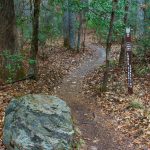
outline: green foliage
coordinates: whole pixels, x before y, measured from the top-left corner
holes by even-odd
[[[45,43],[47,39],[55,40],[56,39],[62,35],[62,11],[61,6],[62,8],[62,1],[59,0],[55,1],[49,0],[48,3],[48,7],[46,4],[42,3],[41,8],[40,15],[40,19],[39,40],[41,43]],[[60,1],[61,3],[59,3]]]
[[[79,141],[74,141],[73,148],[78,149],[76,150],[80,150],[85,143],[85,141],[84,140],[80,138]]]
[[[36,64],[36,60],[30,59],[29,60],[29,64],[32,65]]]
[[[129,108],[136,109],[144,109],[144,107],[142,103],[138,101],[133,101],[129,104]]]
[[[137,41],[138,46],[137,49],[137,54],[140,58],[141,56],[141,59],[144,59],[147,52],[150,52],[150,43],[149,39],[150,37],[146,36],[147,37],[142,37],[141,39]]]
[[[150,1],[148,0],[146,0],[143,6],[140,7],[143,7],[144,15],[144,22],[143,20],[144,31],[143,35],[139,37],[136,37],[137,50],[136,48],[137,56],[140,58],[138,59],[147,63],[149,63],[149,60],[147,60],[147,55],[149,55],[150,53],[150,41],[149,43],[150,35],[150,18],[149,20],[150,16],[150,8],[149,10],[150,6]],[[136,20],[134,26],[135,28],[136,26]],[[137,5],[135,4],[136,7],[135,7],[137,10]],[[136,16],[133,16],[133,20],[135,17]],[[136,10],[133,11],[136,12]]]
[[[54,39],[54,40],[58,37],[62,36],[62,7],[63,1],[61,0],[49,0],[47,1],[41,1],[41,6],[39,24],[40,24],[39,33],[39,40],[41,44],[45,43],[47,39]],[[31,41],[32,35],[32,23],[33,7],[31,7],[30,2],[23,1],[17,2],[19,1],[15,1],[16,8],[17,27],[21,33],[22,37],[24,41]]]
[[[24,40],[25,41],[30,40],[32,36],[32,28],[31,17],[30,16],[20,15],[22,16],[18,15],[16,19],[16,24],[22,35],[22,37]]]
[[[109,61],[109,65],[112,69],[113,68],[117,65],[117,61],[115,60],[111,60]]]
[[[6,82],[11,83],[15,78],[18,70],[21,70],[22,64],[22,62],[24,58],[22,55],[18,54],[10,54],[9,51],[5,50],[1,55],[4,59],[5,65],[5,72],[7,72]]]
[[[109,29],[110,18],[112,7],[112,1],[107,1],[99,0],[97,1],[92,1],[90,4],[90,8],[89,12],[87,16],[88,20],[88,26],[91,30],[92,29],[96,30],[96,34],[99,39],[103,39],[105,42],[107,37]],[[116,20],[114,26],[113,42],[114,41],[119,41],[122,36],[124,33],[123,14],[124,16],[124,1],[122,0],[120,1],[119,2],[118,7],[116,11]]]
[[[136,70],[136,74],[142,76],[146,75],[146,74],[150,73],[150,68],[147,66],[140,66],[138,65],[135,70]]]
[[[128,26],[129,26],[133,29],[134,33],[136,31],[137,23],[137,0],[131,0],[133,1],[129,1],[131,2],[130,5],[130,9],[128,13]]]
[[[103,0],[89,1],[87,4],[86,1],[74,0],[65,1],[63,0],[49,0],[47,1],[41,1],[40,19],[39,38],[40,44],[43,46],[47,40],[52,41],[62,37],[63,33],[63,15],[66,10],[72,11],[76,13],[77,15],[82,12],[85,12],[86,19],[86,23],[89,29],[95,30],[96,35],[99,42],[106,43],[107,35],[108,35],[110,19],[111,15],[112,7],[112,0]],[[22,1],[19,2],[15,0],[16,4],[17,26],[20,30],[22,32],[23,38],[26,42],[26,40],[30,41],[32,36],[32,17],[33,9],[30,5],[30,2]],[[115,14],[115,22],[113,28],[113,33],[112,40],[119,43],[124,35],[125,26],[123,22],[125,11],[125,0],[119,0],[117,8]],[[145,19],[145,23],[146,35],[141,38],[142,39],[137,39],[137,44],[138,46],[136,50],[137,55],[140,59],[144,60],[146,55],[150,49],[149,35],[150,31],[149,25],[150,23],[149,19]],[[129,1],[128,24],[133,30],[133,36],[135,35],[137,27],[137,11],[138,9],[137,0],[132,0],[134,1]],[[149,0],[148,0],[144,9],[147,18],[149,18],[150,14],[149,4]],[[79,22],[76,21],[76,30],[79,26]],[[20,9],[19,6],[23,6]]]

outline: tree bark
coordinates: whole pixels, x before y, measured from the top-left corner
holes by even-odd
[[[121,50],[119,60],[119,65],[120,67],[123,66],[125,57],[125,39],[123,35],[121,42]],[[125,0],[125,9],[124,18],[123,23],[124,21],[124,26],[128,25],[127,24],[128,18],[129,4],[129,0]]]
[[[77,48],[77,52],[81,51],[80,50],[81,41],[82,29],[82,12],[80,12],[79,15],[79,24],[78,31],[78,35]]]
[[[138,6],[137,13],[137,29],[136,36],[137,38],[141,38],[144,34],[144,11],[143,7],[144,3],[144,0],[137,0],[137,6],[138,4],[137,8]]]
[[[39,38],[38,40],[39,30],[39,22],[40,6],[41,0],[34,0],[33,2],[34,6],[33,19],[33,24],[32,22],[33,27],[32,38],[31,46],[30,59],[29,63],[30,65],[28,75],[29,76],[32,78],[36,79],[37,77],[37,71],[38,73],[37,64],[37,60],[38,46]]]
[[[10,65],[9,66],[13,64],[13,62],[11,62],[11,60],[9,56],[13,55],[13,54],[17,53],[18,48],[17,39],[16,24],[16,20],[14,6],[14,1],[12,0],[0,0],[0,53],[3,53],[3,55],[0,59],[1,65],[2,72],[1,70],[0,76],[4,81],[8,80],[8,78],[10,75],[10,70],[7,69],[8,65]],[[15,70],[16,72],[18,71],[16,70]]]
[[[63,22],[63,31],[64,43],[64,47],[69,48],[69,17],[68,6],[69,8],[68,4],[68,0],[65,0],[64,3],[65,11],[64,9]]]
[[[150,33],[149,27],[150,21],[150,15],[149,11],[150,5],[150,0],[145,0],[143,9],[144,13],[144,36],[150,36],[149,32]]]
[[[16,31],[16,21],[14,7],[14,1],[12,0],[0,0],[0,51],[8,50],[11,54],[13,54],[17,48]]]
[[[69,11],[69,47],[71,50],[75,50],[75,13],[71,11]]]
[[[101,92],[106,92],[107,90],[108,75],[109,73],[109,55],[111,48],[112,42],[113,28],[114,23],[115,19],[115,13],[117,8],[118,0],[113,0],[112,3],[112,9],[110,22],[109,31],[107,38],[106,49],[106,64],[104,72],[103,81],[102,87],[101,88]]]
[[[144,41],[147,43],[150,38],[150,32],[149,28],[150,24],[150,10],[149,12],[150,8],[150,0],[145,0],[143,9],[144,11]],[[150,57],[149,58],[150,54],[149,45],[148,47],[145,43],[144,46],[144,59],[146,63],[149,63]]]
[[[74,50],[75,48],[75,24],[76,16],[74,11],[73,13],[71,6],[72,8],[72,1],[65,0],[64,3],[65,9],[63,19],[63,30],[64,42],[64,46],[69,49]]]

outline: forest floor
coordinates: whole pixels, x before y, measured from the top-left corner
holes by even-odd
[[[115,128],[115,131],[120,133],[117,140],[123,141],[127,138],[128,145],[131,149],[140,150],[149,150],[150,148],[150,91],[150,71],[140,72],[144,66],[144,64],[141,68],[141,64],[136,61],[136,58],[133,58],[133,83],[134,87],[133,89],[134,93],[132,95],[128,95],[127,74],[126,67],[121,68],[117,65],[120,47],[117,45],[113,45],[110,57],[111,58],[110,67],[108,86],[108,90],[105,94],[100,92],[100,86],[102,82],[103,76],[103,67],[101,66],[90,73],[85,77],[84,84],[84,94],[88,97],[94,97],[97,108],[99,108],[99,114],[103,114],[109,118],[109,123],[111,122]]]
[[[6,108],[10,100],[14,97],[19,97],[26,94],[39,93],[54,95],[58,96],[66,101],[71,108],[75,124],[76,134],[74,149],[85,150],[149,150],[150,146],[150,122],[148,106],[150,97],[149,92],[149,82],[148,75],[143,77],[134,77],[134,93],[131,97],[127,94],[126,85],[126,76],[124,72],[116,67],[112,67],[111,71],[108,92],[102,95],[99,91],[99,85],[102,79],[102,75],[103,69],[98,66],[103,65],[105,54],[104,49],[96,44],[88,44],[86,47],[85,52],[75,53],[71,53],[69,50],[63,49],[61,43],[50,49],[47,47],[44,52],[40,51],[39,56],[39,77],[37,81],[29,80],[22,81],[17,83],[0,86],[0,102],[1,106],[0,111],[0,150],[4,150],[4,146],[2,144],[2,129],[3,125],[5,108]],[[114,46],[112,53],[113,58],[118,54],[118,46]]]
[[[47,44],[47,46],[44,46],[44,52],[41,48],[39,51],[38,58],[38,66],[39,71],[38,74],[38,79],[37,81],[33,80],[25,80],[11,84],[4,84],[0,82],[0,106],[1,104],[0,111],[0,150],[4,150],[4,147],[2,143],[2,132],[4,120],[5,110],[10,101],[13,97],[19,97],[28,94],[32,94],[34,93],[39,94],[39,93],[51,95],[57,85],[61,84],[62,81],[64,77],[68,75],[70,71],[75,69],[78,66],[84,61],[85,56],[90,55],[88,56],[92,55],[90,51],[85,50],[85,52],[75,53],[62,47],[62,43],[60,40],[57,44],[57,42],[52,45]],[[27,62],[25,59],[25,68],[27,68]],[[24,49],[28,49],[28,45],[27,44],[24,48]]]
[[[128,147],[128,144],[129,140],[125,138],[119,138],[119,134],[114,128],[113,124],[109,121],[109,117],[103,114],[102,116],[101,112],[97,106],[97,104],[95,100],[95,97],[87,96],[84,93],[83,87],[85,86],[84,81],[86,77],[89,73],[94,71],[97,68],[104,63],[105,57],[105,49],[95,44],[90,44],[86,47],[92,52],[92,56],[85,56],[85,59],[83,63],[78,67],[70,72],[70,74],[64,78],[62,82],[54,91],[53,95],[55,95],[63,99],[68,103],[71,108],[77,133],[77,140],[76,138],[77,143],[75,145],[74,149],[77,149],[84,150],[129,150],[134,147]]]

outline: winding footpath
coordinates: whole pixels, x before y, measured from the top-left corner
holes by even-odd
[[[99,116],[96,112],[100,110],[94,110],[92,106],[94,102],[95,101],[91,98],[87,99],[83,93],[82,90],[84,78],[87,74],[97,68],[104,63],[105,57],[105,49],[93,44],[87,45],[87,47],[93,51],[93,55],[92,59],[86,58],[84,62],[76,69],[71,72],[62,82],[62,84],[57,87],[54,92],[54,95],[59,97],[65,100],[71,108],[75,124],[79,129],[81,131],[81,135],[85,142],[84,146],[79,150],[122,150],[125,148],[119,147],[121,146],[117,144],[115,136],[113,131],[105,124],[107,120],[102,116]]]

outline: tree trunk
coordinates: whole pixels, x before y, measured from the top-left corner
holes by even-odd
[[[80,12],[79,15],[79,24],[78,31],[78,35],[77,48],[77,52],[81,51],[80,50],[81,41],[82,29],[82,12]]]
[[[143,7],[144,3],[144,0],[137,0],[137,6],[138,4],[137,8],[138,6],[137,13],[137,29],[136,36],[137,38],[141,38],[143,36],[144,32],[144,11]]]
[[[65,0],[64,3],[65,9],[63,19],[63,31],[64,41],[64,45],[66,48],[74,50],[75,48],[75,15],[76,17],[75,12],[73,12],[71,7],[72,7],[71,3],[72,1]]]
[[[16,21],[14,8],[14,4],[13,0],[0,0],[0,51],[8,50],[11,54],[13,54],[17,48],[16,33]]]
[[[65,0],[64,3],[65,11],[64,9],[63,22],[63,31],[64,43],[64,47],[69,48],[69,17],[68,6],[69,8],[68,4],[68,0]]]
[[[37,58],[38,48],[38,44],[39,38],[38,40],[39,28],[39,20],[40,6],[40,2],[42,1],[38,0],[36,0],[32,3],[34,3],[33,21],[32,25],[33,24],[32,40],[31,46],[30,59],[29,63],[30,65],[28,75],[29,76],[34,79],[38,78],[37,77],[37,71],[38,73],[37,65]]]
[[[149,26],[150,22],[150,15],[149,11],[150,5],[150,0],[145,0],[143,9],[144,13],[144,36],[149,36],[150,34]]]
[[[83,11],[82,14],[83,18],[82,16],[82,36],[83,38],[82,43],[83,53],[85,51],[85,47],[86,37],[87,23],[86,17],[86,13],[88,13],[89,9],[89,0],[81,0],[81,2],[82,2],[84,6],[86,6]]]
[[[150,10],[149,12],[150,8],[150,0],[145,0],[143,9],[144,11],[144,39],[145,43],[149,43],[148,42],[150,38],[150,31],[149,26],[150,28]],[[149,58],[150,54],[150,50],[148,49],[150,49],[148,45],[144,44],[144,58],[145,62],[149,63],[150,61],[149,62],[150,56]]]
[[[120,67],[123,66],[125,57],[125,39],[123,35],[121,42],[121,50],[119,60],[119,65]],[[123,23],[124,21],[124,26],[126,26],[127,25],[128,17],[129,3],[129,1],[127,0],[125,0],[125,8],[124,19]]]
[[[113,28],[114,23],[115,19],[115,12],[117,8],[118,0],[113,0],[112,5],[112,9],[110,23],[109,31],[107,39],[106,48],[106,64],[104,72],[103,83],[101,89],[102,92],[106,92],[107,90],[108,75],[109,71],[109,55],[111,48],[112,42]]]
[[[71,50],[75,50],[75,12],[69,11],[69,47]]]
[[[8,69],[7,67],[12,65],[14,69],[13,63],[10,58],[11,55],[16,53],[18,49],[17,39],[16,24],[16,20],[14,8],[14,1],[12,0],[0,0],[0,53],[3,53],[3,57],[1,58],[0,59],[2,69],[1,72],[0,76],[3,80],[7,81],[10,76],[10,69],[13,69],[9,67],[10,68]],[[15,73],[16,73],[17,70],[16,70],[12,72]]]

